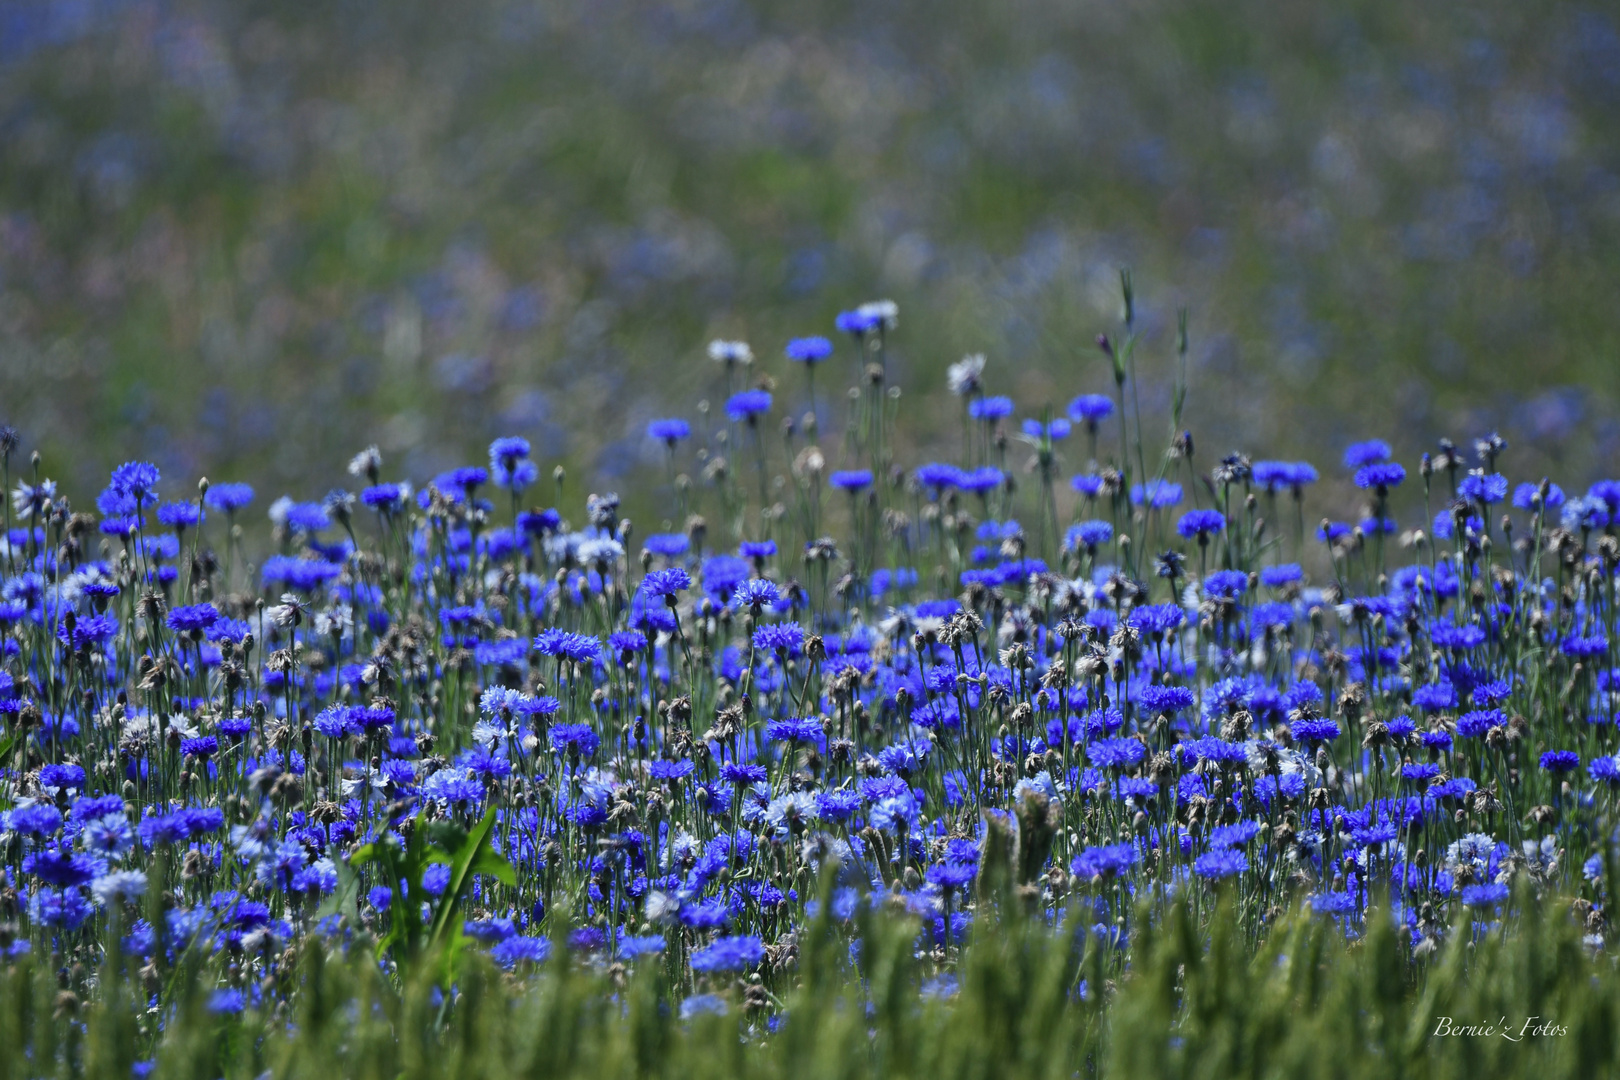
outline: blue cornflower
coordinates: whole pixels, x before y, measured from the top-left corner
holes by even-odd
[[[721,778],[736,786],[748,786],[768,779],[768,772],[764,766],[752,763],[727,762],[720,767]]]
[[[181,740],[180,751],[182,756],[193,757],[206,760],[218,752],[219,744],[217,737],[210,735]]]
[[[1260,461],[1252,465],[1252,480],[1268,492],[1273,494],[1286,487],[1297,493],[1304,487],[1316,482],[1319,477],[1316,469],[1308,463],[1300,462]]]
[[[684,779],[692,774],[696,768],[695,763],[687,758],[678,760],[660,760],[652,762],[649,771],[653,779],[667,781],[676,781]]]
[[[1508,491],[1508,480],[1500,474],[1486,474],[1481,471],[1474,471],[1460,480],[1457,491],[1460,497],[1488,505],[1499,502],[1506,498]]]
[[[410,499],[412,492],[410,485],[405,483],[372,485],[361,491],[361,501],[366,505],[382,513],[387,513],[399,509]]]
[[[706,592],[721,602],[729,601],[732,593],[744,582],[750,579],[752,569],[749,563],[738,557],[727,555],[715,555],[702,563],[701,575]]]
[[[1541,769],[1555,773],[1565,773],[1574,770],[1579,764],[1579,756],[1576,752],[1552,750],[1542,754],[1539,763]]]
[[[1150,685],[1141,688],[1137,695],[1137,701],[1142,710],[1151,715],[1172,715],[1194,706],[1195,696],[1190,688],[1180,686]]]
[[[743,970],[757,966],[764,958],[764,948],[760,937],[749,935],[717,938],[713,944],[693,952],[690,963],[694,971],[705,972]]]
[[[816,797],[817,816],[824,820],[839,822],[845,821],[858,811],[861,805],[861,797],[857,791],[841,789],[828,792],[819,793]]]
[[[780,600],[780,593],[776,584],[768,579],[762,578],[752,578],[738,585],[732,599],[739,607],[745,606],[757,609],[775,605]]]
[[[1468,711],[1457,719],[1457,733],[1466,738],[1475,738],[1485,736],[1492,727],[1506,726],[1506,715],[1498,709]]]
[[[61,826],[63,822],[62,814],[53,806],[48,803],[35,803],[0,815],[0,827],[25,835],[44,837],[54,834]],[[121,802],[118,812],[122,812]]]
[[[1561,642],[1560,649],[1566,655],[1573,657],[1587,659],[1599,657],[1606,654],[1608,647],[1608,641],[1604,634],[1597,634],[1584,636],[1571,634]]]
[[[1349,523],[1325,521],[1317,530],[1316,536],[1319,541],[1331,544],[1350,536],[1353,530]]]
[[[1560,519],[1565,528],[1573,530],[1594,530],[1606,528],[1612,520],[1611,511],[1602,500],[1588,496],[1567,501],[1561,510]]]
[[[1066,412],[1073,423],[1084,423],[1094,429],[1098,423],[1114,413],[1114,402],[1106,396],[1095,394],[1079,395],[1070,402]]]
[[[1255,605],[1250,614],[1250,622],[1253,632],[1262,633],[1269,628],[1281,628],[1291,625],[1295,616],[1294,608],[1289,603],[1271,602]]]
[[[1139,857],[1133,844],[1127,843],[1120,844],[1090,847],[1083,850],[1071,862],[1071,871],[1076,877],[1086,881],[1116,877],[1126,873]]]
[[[1298,564],[1285,564],[1276,566],[1265,567],[1260,572],[1260,580],[1263,585],[1273,588],[1280,588],[1303,580],[1304,576],[1302,569]]]
[[[514,436],[496,438],[489,446],[489,455],[492,466],[510,469],[517,461],[528,458],[532,452],[528,439]]]
[[[1406,474],[1404,467],[1397,463],[1389,462],[1363,466],[1355,474],[1354,481],[1359,488],[1373,490],[1381,494],[1392,488],[1399,486],[1404,481]]]
[[[973,399],[969,402],[968,411],[972,418],[986,421],[1003,418],[1010,415],[1014,410],[1014,404],[1010,397],[1002,396],[986,396]]]
[[[1110,522],[1099,520],[1089,520],[1070,526],[1066,533],[1064,544],[1066,550],[1077,550],[1083,547],[1089,553],[1094,553],[1096,549],[1110,542],[1113,536],[1113,528]]]
[[[145,873],[138,870],[125,870],[106,873],[90,883],[90,891],[101,905],[106,906],[135,900],[144,894],[148,882]]]
[[[1341,730],[1335,722],[1326,718],[1303,718],[1289,724],[1290,733],[1296,740],[1309,744],[1331,742],[1339,737]]]
[[[1620,757],[1612,755],[1606,755],[1601,757],[1594,758],[1588,765],[1588,773],[1592,780],[1615,787],[1620,786]]]
[[[582,724],[559,724],[552,727],[549,734],[553,750],[584,758],[591,757],[600,745],[600,738],[589,725]]]
[[[1152,636],[1160,636],[1182,625],[1186,615],[1179,605],[1172,603],[1163,604],[1145,605],[1132,609],[1127,618],[1127,622],[1144,634]]]
[[[649,596],[673,599],[676,594],[689,588],[692,583],[691,577],[686,570],[677,567],[649,572],[641,583],[641,590]]]
[[[1247,762],[1247,751],[1242,743],[1224,740],[1213,736],[1206,736],[1180,743],[1180,748],[1185,760],[1211,761],[1222,764],[1241,764]]]
[[[1206,595],[1217,598],[1233,598],[1247,591],[1248,585],[1248,575],[1241,571],[1231,570],[1213,572],[1204,579],[1203,586]]]
[[[1429,712],[1436,712],[1456,707],[1458,700],[1455,688],[1449,683],[1424,684],[1413,689],[1412,696],[1412,704]]]
[[[322,709],[313,720],[312,726],[316,732],[328,738],[339,739],[359,731],[359,725],[353,716],[353,710],[350,706],[335,704]]]
[[[580,664],[597,659],[600,654],[600,641],[594,637],[553,628],[544,631],[534,639],[535,650],[542,655],[567,659]]]
[[[944,488],[959,486],[964,473],[959,467],[944,463],[932,462],[918,466],[912,474],[918,483],[933,490],[937,496]]]
[[[1070,486],[1079,494],[1089,499],[1095,499],[1103,492],[1105,482],[1103,477],[1093,474],[1080,474],[1071,478]]]
[[[873,473],[869,470],[846,470],[833,472],[829,478],[829,485],[853,493],[870,486],[873,482]]]
[[[1351,444],[1345,451],[1343,460],[1346,468],[1353,470],[1369,465],[1388,461],[1392,455],[1392,449],[1387,442],[1377,439]]]
[[[1128,768],[1141,761],[1146,754],[1146,746],[1136,738],[1095,739],[1087,747],[1087,756],[1092,763],[1100,768]]]
[[[1566,498],[1565,493],[1557,484],[1546,482],[1547,491],[1544,497],[1541,491],[1541,485],[1526,483],[1522,483],[1515,488],[1512,499],[1513,506],[1522,510],[1533,511],[1544,509],[1557,509],[1565,504]]]
[[[208,1004],[208,1011],[217,1015],[231,1015],[238,1014],[244,1011],[247,1005],[247,998],[242,990],[234,988],[220,988],[212,992]]]
[[[644,542],[645,549],[653,554],[671,558],[684,554],[690,548],[690,542],[686,534],[676,533],[667,534],[650,534]]]
[[[1001,470],[993,466],[984,466],[961,474],[958,480],[958,485],[962,490],[979,494],[984,494],[1001,486],[1005,478]]]
[[[622,658],[627,658],[646,649],[648,642],[646,634],[639,630],[626,630],[614,632],[610,634],[607,642],[609,650]]]
[[[1131,502],[1135,505],[1147,504],[1154,509],[1161,509],[1179,504],[1183,497],[1183,490],[1180,484],[1157,478],[1145,484],[1133,484],[1130,493]]]
[[[1611,516],[1620,512],[1620,480],[1607,479],[1596,481],[1589,487],[1586,498],[1599,501],[1604,504]]]
[[[205,504],[228,514],[232,513],[250,504],[254,497],[254,489],[246,483],[227,482],[212,485],[204,495]]]
[[[778,742],[813,743],[819,742],[823,735],[820,722],[813,718],[792,718],[768,722],[765,729],[767,739]]]
[[[875,329],[881,324],[881,320],[876,314],[858,309],[840,312],[835,318],[835,328],[842,332],[857,336],[861,336]]]
[[[655,955],[664,951],[667,943],[663,936],[654,934],[644,936],[624,935],[619,938],[617,945],[617,953],[623,959],[629,960],[648,955]]]
[[[1226,848],[1209,852],[1198,857],[1193,864],[1193,871],[1201,877],[1212,880],[1217,880],[1236,875],[1247,870],[1249,866],[1247,856],[1243,851],[1232,848]]]
[[[311,502],[291,505],[285,508],[284,523],[292,531],[312,534],[321,532],[331,526],[331,521],[323,504]]]
[[[90,855],[76,854],[62,848],[52,847],[23,857],[22,865],[24,873],[33,875],[43,882],[58,888],[69,889],[88,884],[97,875],[98,861]]]
[[[154,490],[160,479],[160,473],[156,466],[145,462],[129,462],[115,468],[111,473],[110,490],[132,497],[141,504],[150,505],[156,500]]]
[[[1487,883],[1475,885],[1464,886],[1461,891],[1461,899],[1464,904],[1471,907],[1490,907],[1500,904],[1510,896],[1509,886],[1503,883]]]
[[[490,474],[493,484],[497,487],[518,494],[539,480],[539,468],[533,461],[527,459],[527,441],[519,439],[504,439],[492,444]],[[522,442],[525,452],[522,456],[498,456],[496,450],[502,443]]]
[[[833,349],[832,343],[824,336],[811,336],[789,340],[783,352],[788,360],[809,364],[814,364],[824,359],[832,353]]]
[[[754,630],[752,640],[753,648],[764,651],[775,651],[797,656],[802,646],[804,638],[804,630],[800,625],[793,623],[761,625]]]
[[[484,784],[468,769],[461,766],[448,766],[435,772],[421,785],[421,792],[425,798],[447,804],[474,806],[481,804],[484,796]]]
[[[938,863],[929,867],[926,873],[926,881],[946,891],[961,889],[971,884],[977,875],[977,865],[973,863]]]
[[[180,633],[201,633],[213,625],[220,617],[219,612],[210,602],[187,606],[181,606],[171,609],[166,618],[166,623],[169,628]]]
[[[104,644],[118,633],[118,622],[114,616],[108,614],[80,617],[75,623],[70,631],[66,623],[59,623],[56,628],[57,638],[77,651],[89,650],[95,646]]]
[[[729,418],[735,422],[755,422],[759,416],[768,411],[772,405],[772,395],[767,391],[760,389],[740,391],[726,401],[725,410]]]
[[[1261,827],[1259,821],[1247,820],[1225,825],[1217,826],[1210,831],[1208,842],[1212,851],[1242,847],[1259,834]]]
[[[204,517],[201,506],[192,502],[171,502],[158,507],[157,516],[159,522],[172,528],[182,529],[199,525]]]
[[[1071,426],[1069,420],[1062,418],[1057,418],[1046,424],[1034,419],[1025,419],[1022,424],[1023,434],[1030,439],[1038,441],[1049,439],[1054,442],[1066,439],[1071,434]]]
[[[648,424],[647,433],[650,438],[663,442],[672,449],[676,443],[689,438],[691,434],[690,424],[684,419],[674,418],[655,419]]]
[[[1225,517],[1218,511],[1211,509],[1194,509],[1183,514],[1177,525],[1177,531],[1185,539],[1197,539],[1201,544],[1207,542],[1210,535],[1223,531],[1226,524]]]

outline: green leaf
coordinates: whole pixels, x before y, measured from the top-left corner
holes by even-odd
[[[429,948],[446,956],[447,962],[459,953],[461,929],[457,916],[476,874],[488,874],[507,884],[515,883],[515,873],[507,861],[491,847],[496,816],[494,809],[490,809],[479,823],[470,831],[451,861],[451,878],[434,916],[428,935]]]

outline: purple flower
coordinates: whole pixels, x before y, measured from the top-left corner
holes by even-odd
[[[1113,527],[1109,522],[1100,520],[1089,520],[1070,526],[1066,533],[1064,544],[1066,550],[1076,550],[1083,547],[1089,552],[1110,542],[1113,536]]]
[[[250,504],[254,497],[254,490],[250,485],[243,483],[228,482],[212,485],[204,496],[204,502],[208,505],[229,514]]]
[[[1353,470],[1369,465],[1388,461],[1392,454],[1391,446],[1386,442],[1376,439],[1351,444],[1345,451],[1343,460],[1346,468]]]
[[[803,628],[795,623],[761,625],[755,629],[752,640],[755,649],[763,651],[775,651],[797,656],[801,649],[804,637]]]
[[[790,340],[785,348],[784,353],[787,359],[807,364],[814,364],[824,359],[832,353],[833,349],[832,343],[826,338],[821,336],[811,336]]]
[[[760,937],[749,935],[719,937],[710,945],[693,952],[690,962],[693,971],[706,972],[744,970],[757,966],[764,958],[765,951]]]
[[[670,598],[690,587],[692,583],[690,576],[685,569],[675,568],[651,571],[642,581],[641,588],[648,596]]]
[[[1399,463],[1387,462],[1363,466],[1355,474],[1354,481],[1358,487],[1367,490],[1373,490],[1381,494],[1392,488],[1399,486],[1404,481],[1406,474],[1405,469]]]
[[[1488,883],[1466,886],[1461,890],[1461,899],[1464,904],[1471,907],[1489,907],[1497,905],[1506,900],[1511,892],[1507,884],[1500,883]]]
[[[758,416],[768,411],[772,404],[772,395],[765,390],[756,389],[739,392],[728,399],[725,405],[725,410],[729,418],[735,422],[754,422]]]
[[[1068,406],[1067,413],[1071,421],[1094,427],[1102,420],[1110,416],[1114,411],[1114,402],[1104,395],[1087,394],[1076,397]]]
[[[971,884],[977,875],[977,866],[973,863],[939,863],[927,868],[926,880],[944,890],[949,891],[959,889]]]
[[[685,419],[673,418],[653,420],[648,424],[647,433],[649,437],[663,442],[671,448],[678,442],[689,438],[691,434],[690,424]]]
[[[1566,773],[1575,769],[1579,764],[1579,756],[1576,752],[1552,750],[1542,754],[1539,761],[1540,768],[1553,773]]]
[[[1201,543],[1207,542],[1209,536],[1224,530],[1226,523],[1224,516],[1217,510],[1194,509],[1183,514],[1177,525],[1177,531],[1185,539],[1196,539]]]
[[[1145,485],[1139,484],[1132,485],[1130,493],[1131,502],[1135,505],[1147,505],[1154,509],[1161,509],[1179,504],[1183,497],[1183,490],[1180,484],[1156,478]]]
[[[214,624],[220,616],[216,608],[210,602],[173,608],[167,615],[166,622],[169,628],[180,633],[200,633]]]
[[[1197,858],[1193,864],[1193,871],[1201,877],[1212,880],[1217,880],[1236,875],[1248,870],[1248,860],[1243,851],[1227,848],[1209,852]]]
[[[1128,843],[1086,848],[1071,861],[1071,872],[1078,878],[1089,881],[1099,878],[1111,878],[1125,874],[1137,860],[1137,853],[1133,845]]]
[[[873,473],[869,470],[846,470],[833,472],[829,478],[829,485],[853,493],[870,486],[873,482]]]

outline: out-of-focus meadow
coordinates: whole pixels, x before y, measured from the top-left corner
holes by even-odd
[[[916,453],[950,450],[960,423],[942,372],[965,351],[989,354],[988,390],[1013,394],[1027,413],[1111,383],[1092,339],[1118,322],[1117,267],[1134,266],[1144,326],[1143,410],[1157,414],[1168,396],[1176,307],[1191,309],[1191,425],[1202,458],[1234,449],[1325,459],[1353,437],[1383,435],[1409,460],[1441,434],[1463,440],[1496,427],[1515,444],[1514,472],[1612,473],[1620,453],[1620,20],[1613,8],[1483,0],[1465,5],[1359,0],[875,0],[871,3],[594,0],[8,3],[0,4],[0,410],[82,498],[118,460],[147,456],[172,477],[247,479],[302,495],[362,445],[380,443],[394,473],[418,478],[481,457],[492,435],[521,433],[586,487],[640,491],[663,474],[644,424],[720,393],[720,370],[703,356],[710,337],[746,338],[794,414],[805,408],[803,374],[780,359],[788,337],[832,331],[836,311],[881,296],[900,303],[894,355]],[[825,425],[856,361],[843,341],[819,375]]]

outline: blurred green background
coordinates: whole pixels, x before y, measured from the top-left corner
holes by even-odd
[[[0,2],[0,412],[83,502],[118,460],[147,456],[174,478],[252,479],[267,494],[321,495],[357,448],[381,443],[391,475],[416,478],[482,458],[492,435],[522,434],[587,488],[645,492],[664,475],[643,425],[721,392],[703,347],[712,336],[747,338],[793,411],[804,409],[803,376],[780,359],[788,337],[832,331],[835,312],[881,295],[901,305],[895,355],[906,400],[907,458],[955,450],[959,420],[942,372],[966,351],[989,354],[988,389],[1015,395],[1026,415],[1110,383],[1092,338],[1118,325],[1117,267],[1134,266],[1143,327],[1143,411],[1164,414],[1177,306],[1192,310],[1190,422],[1204,463],[1225,450],[1314,457],[1327,473],[1350,438],[1386,436],[1409,463],[1440,434],[1463,440],[1496,427],[1515,445],[1505,466],[1520,479],[1551,471],[1574,482],[1615,471],[1620,450],[1620,17],[1613,6],[1512,2],[1414,4],[1392,0],[1076,0],[801,2],[570,0],[170,2]],[[844,342],[820,376],[825,423],[855,364]]]

